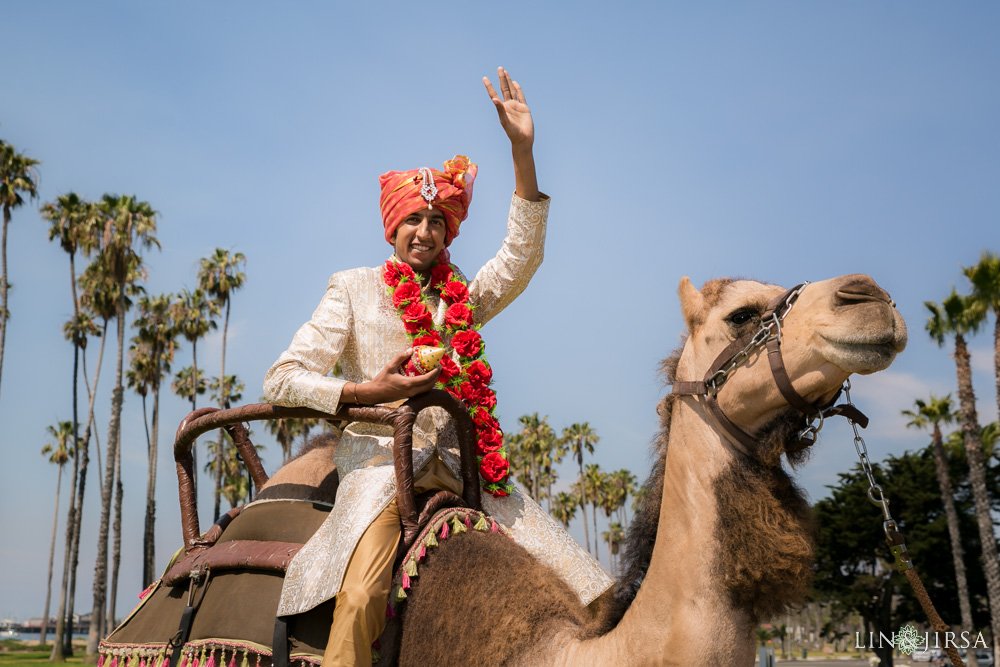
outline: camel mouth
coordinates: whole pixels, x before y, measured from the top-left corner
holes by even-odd
[[[825,337],[820,333],[820,337],[826,344],[827,350],[824,355],[828,360],[847,372],[862,374],[870,374],[887,368],[893,361],[897,353],[905,347],[905,337],[901,339],[889,331],[886,336],[880,336],[873,340],[869,337],[853,336],[834,339]]]

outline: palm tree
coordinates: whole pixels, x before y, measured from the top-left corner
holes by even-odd
[[[76,284],[75,256],[78,249],[88,257],[94,249],[92,230],[94,219],[94,206],[82,199],[75,193],[71,192],[41,206],[42,217],[50,222],[48,237],[50,241],[58,240],[62,249],[69,255],[71,278],[71,292],[74,312],[73,317],[64,327],[65,336],[74,345],[74,355],[72,389],[73,431],[77,440],[74,444],[74,450],[80,454],[74,457],[74,464],[70,487],[63,575],[57,614],[56,636],[61,637],[65,630],[66,600],[70,582],[71,558],[82,514],[78,506],[77,485],[84,486],[89,460],[89,453],[81,448],[79,440],[78,399],[78,384],[80,355],[85,348],[89,336],[97,335],[99,331],[88,313],[82,312]],[[51,662],[64,662],[63,642],[55,641],[50,658]]]
[[[619,513],[618,518],[619,523],[624,527],[628,522],[626,510],[628,498],[636,493],[637,489],[637,477],[626,469],[621,469],[609,474],[611,484],[614,490],[613,493],[616,499]]]
[[[972,383],[970,357],[965,340],[965,335],[976,331],[985,319],[986,312],[981,302],[974,298],[959,296],[953,288],[951,295],[939,305],[933,302],[924,302],[930,313],[926,328],[932,339],[942,347],[947,337],[954,336],[955,348],[953,357],[955,361],[965,446],[969,469],[970,484],[973,495],[982,550],[982,557],[987,583],[987,593],[991,615],[991,628],[995,643],[1000,639],[1000,564],[990,511],[990,502],[985,479],[985,465]]]
[[[205,291],[199,288],[190,293],[186,288],[180,293],[174,305],[174,319],[180,328],[181,335],[192,344],[192,366],[183,368],[176,376],[172,388],[175,393],[191,402],[192,411],[197,409],[197,396],[205,393],[206,386],[203,373],[197,364],[197,342],[206,336],[209,331],[217,328],[216,319],[220,313],[218,302],[206,298]],[[192,446],[192,467],[193,475],[192,482],[197,494],[197,455],[196,448]]]
[[[196,405],[196,395],[202,395],[207,391],[207,386],[202,369],[196,369],[192,366],[185,366],[174,375],[174,379],[171,385],[172,391],[179,397],[192,403],[192,406]]]
[[[40,645],[44,646],[48,627],[51,592],[51,586],[60,496],[62,471],[64,466],[74,454],[72,447],[75,441],[72,421],[59,421],[57,427],[48,426],[47,431],[57,441],[55,445],[47,444],[41,449],[42,456],[49,456],[49,462],[58,465],[57,485],[48,571],[46,596],[42,621],[40,640]],[[55,643],[60,644],[60,636],[57,632],[55,636]]]
[[[281,419],[267,420],[266,424],[266,428],[278,442],[282,449],[283,459],[283,464],[288,462],[292,454],[292,444],[296,438],[304,433],[304,419],[289,418],[287,419]],[[265,399],[261,398],[262,403]]]
[[[611,571],[615,573],[616,556],[618,555],[620,546],[624,539],[624,530],[621,523],[615,522],[610,522],[607,531],[602,533],[602,537],[609,547]]]
[[[551,490],[553,455],[556,439],[546,417],[540,418],[537,412],[530,415],[524,415],[519,418],[519,431],[515,434],[510,434],[507,439],[509,456],[515,462],[514,474],[535,502],[540,502],[543,493],[541,487],[543,482],[549,485],[549,495]]]
[[[73,416],[72,427],[75,453],[70,491],[70,500],[67,515],[66,538],[63,573],[59,597],[55,637],[69,637],[61,641],[55,641],[49,658],[50,662],[63,663],[67,655],[71,655],[71,628],[66,624],[72,621],[72,606],[67,612],[67,599],[75,582],[75,556],[78,552],[79,534],[82,517],[82,505],[89,460],[88,439],[80,440],[78,435],[77,402],[77,366],[86,349],[88,337],[100,335],[100,331],[87,311],[80,310],[72,319],[64,324],[64,336],[74,344]]]
[[[137,373],[142,383],[148,386],[153,395],[152,432],[150,437],[147,428],[148,456],[147,499],[144,538],[143,589],[155,580],[155,502],[156,468],[158,456],[159,407],[160,384],[164,374],[168,374],[177,347],[176,338],[179,333],[174,318],[173,295],[162,294],[155,297],[144,297],[138,301],[139,317],[132,323],[139,333],[135,336],[136,359],[141,361]],[[145,393],[142,391],[144,412],[145,419]]]
[[[944,505],[950,539],[957,582],[962,628],[973,628],[971,609],[964,560],[964,551],[961,540],[958,516],[954,501],[941,428],[942,424],[954,423],[956,416],[952,409],[951,395],[939,398],[932,394],[929,401],[915,400],[915,410],[903,410],[902,414],[910,418],[908,427],[924,429],[929,427],[932,432],[932,440],[931,444],[941,497]]]
[[[105,194],[99,204],[98,234],[100,239],[99,262],[111,281],[117,288],[117,306],[115,314],[117,326],[118,341],[115,384],[112,393],[104,482],[101,495],[102,507],[93,590],[94,606],[87,650],[88,655],[96,655],[99,637],[103,635],[100,619],[104,617],[104,610],[107,599],[108,532],[111,508],[112,483],[115,479],[116,461],[119,461],[120,423],[124,389],[123,380],[126,301],[126,289],[132,277],[144,277],[138,250],[160,245],[155,236],[157,212],[147,203],[137,200],[134,196]],[[119,478],[117,487],[119,500],[115,503],[120,505],[121,483]],[[111,598],[115,597],[116,583],[113,579]],[[112,605],[110,616],[115,612]]]
[[[1000,418],[1000,255],[984,250],[977,265],[963,268],[963,272],[972,284],[972,297],[982,309],[992,310],[994,316],[994,360],[995,378],[997,394],[998,418]]]
[[[211,257],[202,259],[198,277],[200,287],[221,306],[225,306],[220,377],[226,378],[225,367],[226,349],[231,300],[231,294],[242,287],[247,277],[239,270],[246,262],[245,256],[241,253],[230,254],[228,250],[217,248]],[[220,517],[220,498],[223,472],[220,459],[218,466],[215,471],[216,481],[214,497],[214,509],[215,521]],[[219,442],[223,442],[223,430],[219,429]]]
[[[225,381],[221,383],[218,377],[210,378],[209,387],[211,391],[211,399],[218,402],[223,409],[229,408],[232,404],[239,403],[242,399],[242,392],[245,388],[244,383],[235,375],[225,376]],[[210,464],[206,466],[206,470],[222,470],[224,483],[227,469],[237,457],[237,452],[231,439],[224,437],[217,441],[222,444],[221,448],[216,445],[216,451]],[[222,489],[220,485],[220,498],[222,494]],[[214,462],[215,468],[211,467]]]
[[[559,492],[549,512],[568,529],[570,523],[575,517],[576,511],[579,505],[576,496],[563,492]]]
[[[6,328],[10,313],[8,305],[8,293],[10,286],[7,264],[7,232],[12,210],[21,206],[25,203],[23,195],[27,195],[29,199],[35,199],[37,195],[38,174],[35,168],[40,162],[17,152],[14,147],[0,140],[0,204],[3,210],[2,242],[0,240],[0,377],[2,377],[2,368]]]
[[[597,507],[603,504],[603,499],[605,480],[605,476],[598,464],[588,464],[585,469],[583,492],[587,501],[591,504],[593,524],[595,533],[594,546],[594,556],[599,560],[598,550]]]
[[[562,439],[578,463],[579,475],[576,486],[578,490],[578,501],[581,508],[585,533],[585,540],[588,551],[590,550],[589,531],[585,506],[583,456],[585,451],[593,454],[595,445],[600,439],[587,422],[583,423],[575,423],[563,430]],[[595,545],[597,537],[595,533]]]

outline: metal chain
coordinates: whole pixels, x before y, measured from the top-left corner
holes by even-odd
[[[732,373],[748,361],[752,353],[764,346],[771,340],[776,339],[781,343],[781,322],[788,315],[797,299],[809,282],[805,280],[801,286],[792,292],[785,301],[780,313],[776,310],[768,319],[761,321],[761,327],[745,347],[733,356],[726,365],[711,376],[706,383],[708,391],[714,396],[725,383]]]
[[[889,510],[889,500],[885,495],[883,489],[875,480],[865,441],[860,434],[856,422],[848,417],[850,423],[854,433],[854,445],[860,460],[861,466],[869,482],[868,497],[871,503],[880,508],[883,514],[883,529],[890,546],[890,550],[895,558],[897,567],[901,573],[913,567],[908,558],[905,543],[895,544],[900,536],[899,529]],[[847,405],[853,406],[850,395],[851,384],[849,378],[843,385],[844,400]]]

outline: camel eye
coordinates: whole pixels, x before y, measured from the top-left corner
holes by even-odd
[[[756,314],[754,311],[742,309],[731,314],[727,319],[728,321],[737,326],[741,326],[746,324],[753,320]]]

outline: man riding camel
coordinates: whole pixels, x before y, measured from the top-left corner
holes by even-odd
[[[343,271],[332,275],[322,301],[266,375],[264,389],[267,400],[277,406],[303,406],[334,414],[342,403],[369,405],[396,403],[440,385],[465,402],[476,425],[484,509],[525,549],[560,575],[587,605],[611,585],[613,579],[554,519],[509,482],[502,432],[494,414],[497,399],[489,386],[492,374],[477,327],[491,320],[523,291],[542,260],[549,198],[538,191],[532,150],[534,135],[532,118],[520,86],[499,67],[499,96],[487,78],[482,79],[512,146],[515,189],[508,218],[507,235],[499,252],[468,281],[451,261],[448,249],[468,214],[477,167],[460,155],[445,163],[443,172],[427,168],[382,174],[380,204],[385,237],[395,251],[384,266]],[[384,628],[395,553],[401,532],[395,494],[391,426],[351,423],[345,427],[334,458],[341,477],[336,502],[324,524],[290,562],[277,615],[299,614],[335,597],[334,616],[323,665],[370,665],[372,644]],[[414,491],[444,489],[462,495],[456,430],[444,410],[433,408],[421,412],[413,431]],[[399,374],[416,345],[447,349],[439,367],[421,376]],[[344,379],[327,376],[339,360]]]

